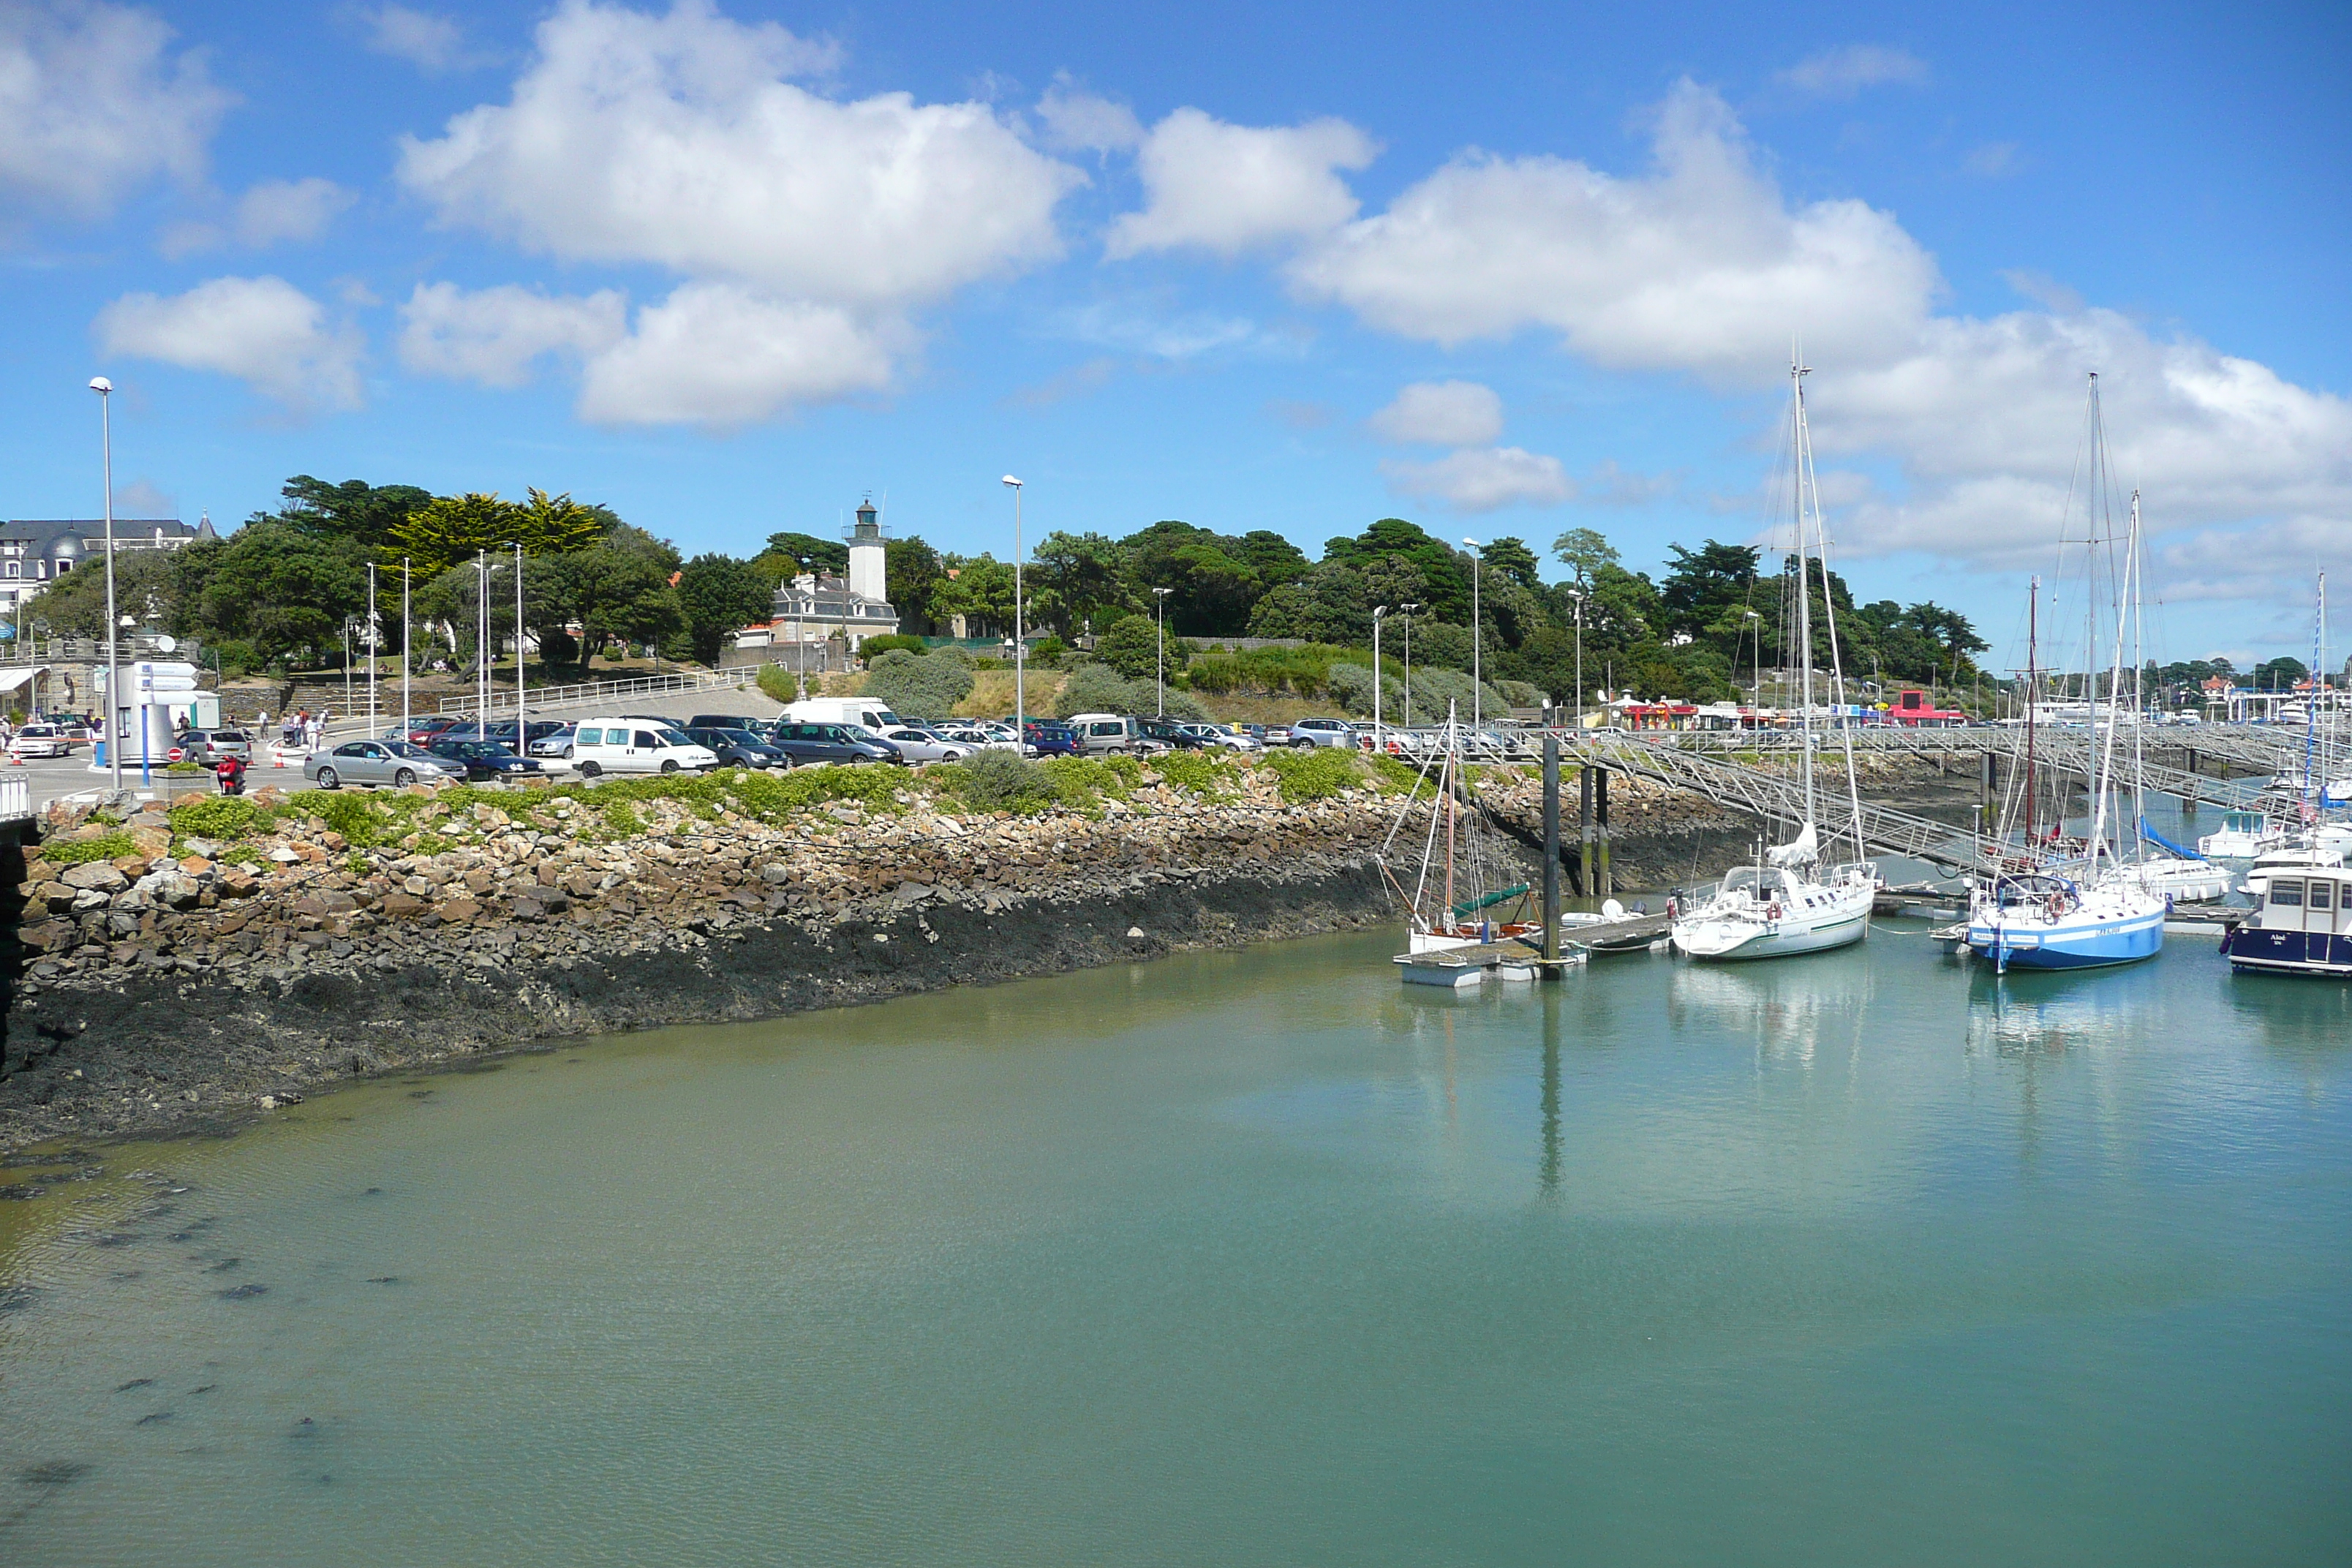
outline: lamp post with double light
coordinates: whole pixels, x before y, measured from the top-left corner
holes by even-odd
[[[1023,480],[1007,473],[1001,482],[1013,491],[1015,503],[1013,565],[1015,579],[1013,658],[1016,680],[1016,756],[1021,743],[1025,741],[1025,639],[1023,627],[1022,519]]]
[[[1474,733],[1483,729],[1482,700],[1483,685],[1481,651],[1483,626],[1480,602],[1480,574],[1483,549],[1476,541],[1465,537],[1462,542],[1472,552],[1474,586],[1473,618],[1474,657]]]

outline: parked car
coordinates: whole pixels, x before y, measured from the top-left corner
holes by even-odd
[[[692,717],[686,727],[689,731],[696,729],[737,730],[756,732],[767,730],[774,719],[751,715],[702,714]]]
[[[63,757],[71,755],[72,741],[58,725],[28,722],[17,731],[9,744],[8,752],[11,760],[20,762],[27,757]]]
[[[1025,727],[1024,737],[1036,756],[1077,755],[1082,748],[1076,731],[1069,725],[1055,721],[1031,721]]]
[[[426,748],[432,754],[460,764],[467,782],[508,782],[544,773],[541,763],[519,755],[500,742],[444,738]]]
[[[405,787],[417,783],[436,784],[464,779],[467,771],[461,763],[437,756],[420,746],[400,740],[361,740],[344,743],[326,752],[315,752],[305,759],[301,770],[305,779],[331,791],[344,784]]]
[[[1261,742],[1239,726],[1228,726],[1201,722],[1185,724],[1182,728],[1206,746],[1247,752],[1261,750]]]
[[[769,743],[785,755],[792,765],[823,762],[851,765],[877,763],[904,763],[906,759],[896,746],[861,725],[837,722],[780,721],[771,732]]]
[[[1068,722],[1078,742],[1081,754],[1133,753],[1144,749],[1138,721],[1130,718],[1103,713],[1076,715]]]
[[[719,765],[717,755],[664,721],[614,718],[584,720],[577,728],[573,742],[573,764],[583,775],[593,778],[607,772],[621,773],[675,773],[684,771],[708,771]]]
[[[783,754],[750,729],[731,725],[717,726],[698,723],[688,726],[684,732],[689,740],[711,751],[719,759],[720,765],[761,769],[782,766]]]
[[[1143,737],[1171,750],[1199,750],[1211,742],[1192,731],[1192,727],[1181,721],[1159,717],[1139,718],[1136,722]]]
[[[404,729],[396,724],[384,731],[380,738],[385,741],[399,741],[422,747],[436,738],[465,722],[460,715],[439,715],[414,717]]]
[[[1357,732],[1354,725],[1343,720],[1324,718],[1309,718],[1297,721],[1288,727],[1287,744],[1295,748],[1307,749],[1318,746],[1353,749],[1357,744]]]
[[[1289,728],[1284,725],[1251,727],[1262,744],[1268,748],[1289,745],[1291,733]]]
[[[191,730],[181,732],[175,739],[172,760],[192,762],[210,766],[231,755],[242,762],[249,763],[252,756],[252,739],[247,732],[236,730]]]
[[[544,759],[571,760],[573,755],[574,741],[578,726],[572,723],[557,724],[549,733],[532,740],[530,746],[530,755]]]
[[[913,726],[901,726],[880,731],[880,738],[896,747],[907,763],[956,762],[977,749],[971,742],[952,739],[950,732]]]

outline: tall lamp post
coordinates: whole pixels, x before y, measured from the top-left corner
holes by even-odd
[[[515,554],[517,681],[517,720],[518,723],[516,751],[519,755],[529,756],[525,704],[523,547],[520,542],[511,542]]]
[[[1582,727],[1583,699],[1581,669],[1581,633],[1585,594],[1571,588],[1568,592],[1574,606],[1575,643],[1575,679],[1577,687],[1575,703],[1575,723],[1580,739]]]
[[[1480,605],[1480,570],[1483,554],[1483,549],[1476,541],[1465,537],[1463,544],[1473,552],[1474,580],[1473,627],[1474,644],[1474,732],[1483,729],[1482,701],[1483,685],[1481,653],[1483,620]]]
[[[487,566],[487,549],[478,552],[478,737],[486,732],[488,687],[488,597]]]
[[[1157,700],[1157,716],[1164,717],[1165,710],[1164,689],[1164,618],[1165,598],[1173,590],[1166,587],[1155,587],[1151,591],[1155,596],[1156,628],[1155,679]]]
[[[411,596],[412,585],[411,558],[404,557],[402,562],[404,577],[403,589],[404,630],[402,647],[404,668],[402,688],[403,715],[402,740],[408,741],[413,725],[411,711],[411,675],[413,663]]]
[[[1409,730],[1415,724],[1412,698],[1411,675],[1412,671],[1410,645],[1413,614],[1424,605],[1417,602],[1407,602],[1397,606],[1404,617],[1403,682],[1404,724]]]
[[[1013,491],[1015,501],[1014,540],[1015,611],[1013,630],[1016,692],[1015,756],[1020,754],[1020,747],[1025,740],[1025,638],[1023,626],[1022,529],[1022,504],[1023,480],[1007,473],[1001,481]]]
[[[88,384],[100,396],[101,405],[102,464],[104,496],[108,683],[101,733],[106,737],[112,787],[119,792],[122,786],[121,739],[115,716],[121,700],[115,571],[110,468],[110,380],[100,375]]]
[[[1381,645],[1382,623],[1390,606],[1380,605],[1372,611],[1374,698],[1374,719],[1373,747],[1376,752],[1383,751],[1381,689],[1382,686]]]
[[[381,637],[376,595],[376,563],[372,561],[368,563],[368,626],[366,637],[370,659],[368,689],[369,735],[376,734],[380,723],[377,699],[378,668]]]

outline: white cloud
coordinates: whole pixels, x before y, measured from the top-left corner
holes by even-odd
[[[496,56],[471,47],[457,19],[392,3],[358,12],[359,19],[367,31],[369,47],[376,52],[404,60],[426,71],[439,73],[473,68],[494,62]]]
[[[1382,213],[1348,225],[1297,259],[1289,272],[1299,292],[1346,305],[1378,328],[1449,346],[1538,326],[1556,330],[1573,351],[1614,368],[1693,370],[1715,382],[1758,384],[1781,371],[1793,332],[1827,361],[1878,352],[1916,333],[1938,283],[1933,259],[1889,216],[1856,201],[1823,201],[1791,210],[1753,161],[1740,128],[1717,96],[1685,81],[1675,88],[1658,116],[1654,168],[1639,177],[1617,178],[1571,160],[1464,155],[1405,191]]]
[[[1255,128],[1228,124],[1192,108],[1181,108],[1153,127],[1140,147],[1137,164],[1148,195],[1145,210],[1119,217],[1111,229],[1106,252],[1115,259],[1154,250],[1196,247],[1230,258],[1247,249],[1322,235],[1354,217],[1360,205],[1335,171],[1367,167],[1380,151],[1363,132],[1338,119],[1323,119],[1295,127]]]
[[[403,364],[415,371],[509,390],[528,384],[539,358],[564,353],[581,360],[610,350],[627,334],[625,297],[609,289],[583,298],[558,298],[511,284],[467,293],[451,283],[418,284],[400,313],[404,323],[397,348]]]
[[[14,205],[53,207],[79,216],[100,216],[131,189],[158,174],[194,184],[205,172],[210,138],[235,97],[211,82],[202,53],[170,50],[173,30],[152,13],[91,0],[0,4],[0,188]]]
[[[655,264],[692,278],[730,279],[784,297],[871,310],[902,309],[1058,255],[1054,206],[1084,175],[1033,150],[984,104],[918,105],[904,92],[836,103],[782,79],[829,68],[835,52],[770,23],[743,26],[719,15],[705,0],[680,0],[666,16],[569,0],[537,29],[537,55],[516,82],[509,104],[481,106],[451,118],[441,139],[404,141],[398,176],[450,226],[476,228],[566,260]]]
[[[308,242],[320,237],[336,216],[354,204],[355,195],[331,181],[311,176],[299,181],[268,181],[255,184],[241,197],[228,224],[191,223],[175,226],[163,236],[160,247],[167,257],[176,258],[231,243],[259,250],[282,241]]]
[[[1430,463],[1383,461],[1381,468],[1394,493],[1417,500],[1438,500],[1462,512],[1483,512],[1518,503],[1553,506],[1573,498],[1576,488],[1557,459],[1516,447],[1463,448]]]
[[[1393,443],[1470,447],[1487,445],[1498,439],[1504,426],[1500,396],[1483,384],[1461,381],[1418,383],[1404,386],[1391,403],[1370,417],[1369,426],[1381,438]]]
[[[589,361],[579,402],[580,416],[599,424],[697,424],[725,430],[756,423],[795,406],[888,390],[894,358],[913,345],[905,328],[867,326],[847,310],[803,301],[775,301],[730,284],[695,283],[680,287],[663,304],[640,310],[633,333]]]
[[[2020,145],[2013,142],[1998,142],[1982,144],[1973,149],[1964,159],[1962,166],[1966,173],[1983,178],[1999,178],[2018,172]]]
[[[102,309],[94,326],[103,351],[236,376],[298,413],[318,408],[356,408],[362,400],[359,366],[364,345],[355,331],[330,323],[324,307],[278,277],[215,279],[174,298],[133,292]]]
[[[1106,152],[1132,150],[1142,142],[1145,132],[1131,110],[1126,105],[1074,89],[1066,76],[1058,78],[1040,100],[1037,113],[1045,125],[1045,144],[1061,150]]]
[[[1206,310],[1168,313],[1143,301],[1099,301],[1061,313],[1056,323],[1062,334],[1092,345],[1181,362],[1222,350],[1279,353],[1295,349],[1297,342],[1266,331],[1249,319],[1228,317]]]
[[[1801,92],[1827,99],[1851,99],[1862,89],[1890,84],[1923,84],[1930,75],[1926,62],[1900,47],[1859,43],[1821,52],[1776,75],[1776,80]]]

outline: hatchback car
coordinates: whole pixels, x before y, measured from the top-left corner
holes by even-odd
[[[905,763],[905,757],[895,745],[859,724],[786,721],[778,723],[771,732],[770,743],[789,759],[790,765],[824,762],[852,765],[877,763]]]
[[[710,726],[698,722],[683,731],[688,739],[712,752],[723,766],[765,769],[782,765],[782,753],[752,731],[738,726]]]
[[[303,777],[323,789],[335,789],[344,784],[405,787],[417,783],[436,784],[463,779],[467,774],[463,763],[437,756],[422,747],[404,741],[362,740],[342,743],[331,751],[312,752],[302,763]]]
[[[230,729],[192,730],[181,733],[175,740],[176,760],[191,762],[211,766],[229,756],[249,763],[252,756],[252,738],[245,731]]]
[[[1239,751],[1255,751],[1261,749],[1261,743],[1253,736],[1238,729],[1203,722],[1184,724],[1183,729],[1201,742],[1203,746]]]
[[[556,724],[550,732],[533,739],[528,750],[533,757],[571,760],[574,753],[574,746],[578,727],[576,723]]]
[[[505,782],[544,773],[541,763],[518,755],[509,746],[495,741],[441,739],[426,748],[433,755],[459,764],[467,782]]]
[[[1287,744],[1295,748],[1329,747],[1353,749],[1358,743],[1356,728],[1347,721],[1327,718],[1309,718],[1297,721],[1288,727]]]
[[[904,760],[909,763],[956,762],[975,750],[971,742],[956,741],[945,731],[908,725],[887,729],[879,732],[881,738],[899,750]]]
[[[1024,738],[1036,756],[1077,755],[1081,749],[1077,735],[1068,725],[1057,722],[1032,721],[1024,729]]]
[[[16,731],[9,743],[8,752],[11,759],[20,761],[26,757],[62,757],[70,755],[73,742],[58,725],[28,723]]]
[[[1158,717],[1139,718],[1137,722],[1143,738],[1171,750],[1199,750],[1213,743],[1194,731],[1194,727],[1176,721]]]

